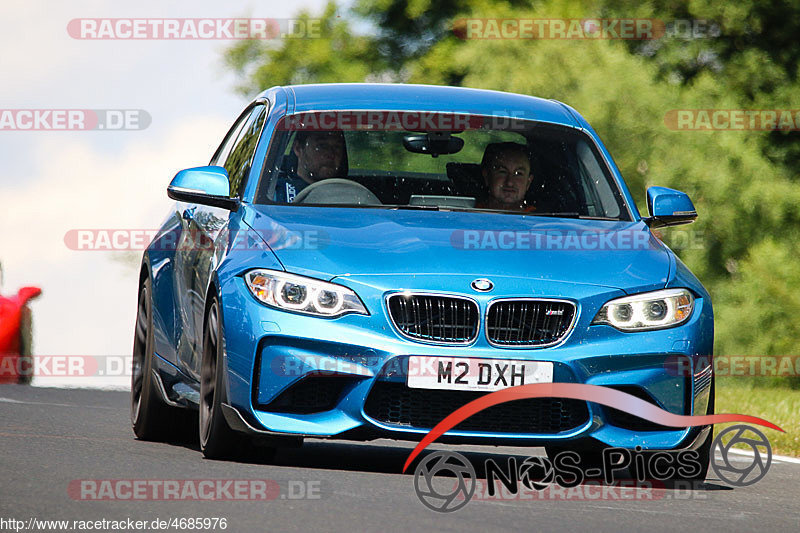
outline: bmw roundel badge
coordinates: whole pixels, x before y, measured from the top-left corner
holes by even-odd
[[[475,291],[482,292],[487,292],[492,290],[494,285],[489,279],[482,278],[471,281],[471,286]]]

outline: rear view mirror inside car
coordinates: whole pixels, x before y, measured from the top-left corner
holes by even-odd
[[[429,154],[434,157],[443,154],[453,154],[458,152],[463,148],[464,144],[463,139],[454,136],[448,132],[431,132],[421,135],[408,135],[403,138],[404,147],[409,151],[417,153]]]

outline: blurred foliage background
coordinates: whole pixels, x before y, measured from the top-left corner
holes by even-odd
[[[614,156],[643,214],[646,210],[645,189],[653,184],[687,191],[695,203],[700,217],[694,225],[662,231],[664,238],[711,291],[716,313],[716,353],[731,355],[783,355],[800,353],[794,343],[800,336],[800,234],[800,133],[783,131],[674,131],[665,126],[664,115],[674,109],[793,109],[793,96],[799,94],[798,80],[800,1],[658,0],[654,1],[482,0],[357,0],[348,8],[330,2],[322,13],[302,13],[300,20],[321,19],[321,38],[293,38],[278,42],[242,41],[225,50],[225,63],[241,77],[240,92],[251,96],[273,85],[324,82],[399,82],[456,85],[500,90],[558,99],[576,108],[592,124]],[[703,21],[718,28],[697,38],[682,32],[653,40],[465,39],[453,30],[463,18],[613,18]],[[780,385],[800,388],[800,379],[781,380]]]

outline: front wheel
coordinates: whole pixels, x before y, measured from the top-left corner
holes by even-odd
[[[139,294],[133,351],[131,381],[131,409],[130,414],[133,431],[139,439],[151,441],[163,441],[172,437],[172,425],[170,421],[171,409],[161,401],[153,373],[154,337],[152,310],[151,283],[148,277],[143,283]]]
[[[711,452],[714,436],[713,424],[706,439],[697,449],[699,456],[698,461],[701,466],[700,470],[696,475],[687,478],[688,481],[703,482],[707,475],[711,459]],[[713,415],[715,411],[715,377],[712,377],[710,388],[709,398],[707,412],[708,415]]]
[[[206,458],[215,459],[231,459],[245,457],[255,450],[248,436],[231,429],[225,420],[221,405],[227,402],[227,384],[224,351],[224,335],[218,302],[215,298],[209,306],[205,326],[200,378],[199,433],[201,451]],[[261,455],[269,455],[275,451],[267,448]]]
[[[700,466],[695,474],[688,476],[681,475],[677,468],[674,475],[667,479],[663,480],[668,482],[685,481],[693,483],[702,483],[706,478],[710,464],[711,456],[711,450],[714,437],[713,424],[706,438],[695,450],[697,457],[696,461]],[[715,408],[715,378],[712,376],[707,411],[708,416],[714,414]],[[652,455],[649,451],[646,455]]]
[[[579,458],[579,467],[584,475],[584,479],[602,479],[604,470],[603,461],[603,451],[604,447],[598,443],[585,444],[585,443],[577,446],[546,446],[545,449],[547,456],[554,465],[556,464],[556,459],[559,454],[563,452],[573,452],[578,454]]]
[[[19,359],[18,366],[19,370],[18,379],[18,384],[30,384],[32,380],[34,369],[34,363],[32,353],[32,314],[29,306],[23,306],[21,312],[21,316],[19,332]]]

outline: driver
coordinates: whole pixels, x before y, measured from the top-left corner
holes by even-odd
[[[490,143],[486,148],[481,164],[481,172],[489,192],[488,197],[477,203],[475,208],[516,211],[533,211],[535,207],[526,203],[525,197],[533,179],[528,149],[523,145],[512,142]]]
[[[346,148],[344,136],[341,131],[315,132],[298,131],[292,149],[297,158],[296,172],[280,176],[276,185],[275,202],[286,203],[292,203],[297,194],[309,185],[317,181],[334,177],[340,176],[344,173],[346,158]]]

